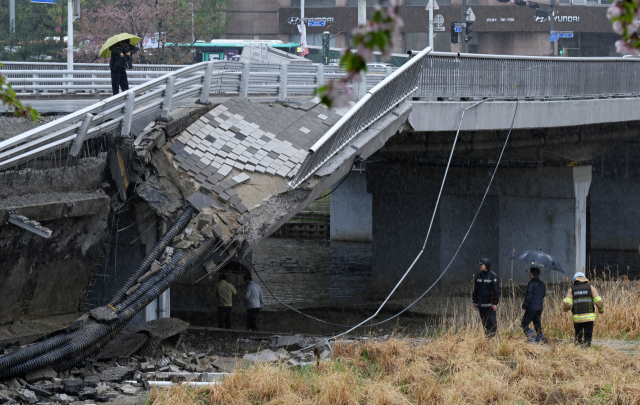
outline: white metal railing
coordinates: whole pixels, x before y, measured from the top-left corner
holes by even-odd
[[[326,134],[311,147],[305,160],[296,174],[289,184],[293,189],[306,180],[331,158],[341,150],[360,133],[403,101],[418,89],[420,74],[424,67],[431,48],[427,48],[416,55],[412,59],[376,85],[349,110]]]
[[[16,69],[16,67],[27,67],[14,63],[6,66],[12,68],[0,70],[9,80],[14,90],[19,93],[48,94],[58,94],[72,92],[79,94],[94,94],[98,93],[109,94],[111,90],[111,79],[107,64],[103,70],[89,69],[97,66],[93,64],[83,64],[82,68],[71,71],[62,69],[56,69],[60,64],[38,64],[39,69]],[[311,95],[318,84],[327,79],[344,77],[344,70],[336,66],[325,66],[317,64],[290,64],[286,65],[250,63],[249,75],[248,95],[279,95],[285,93],[299,95]],[[138,70],[127,71],[131,88],[142,84],[168,73],[168,71],[158,70],[166,65],[134,65]],[[367,75],[367,87],[371,88],[397,68],[371,66]],[[142,70],[146,66],[150,66],[152,70]],[[235,63],[221,61],[216,63]],[[280,89],[285,82],[286,88]],[[51,69],[42,69],[47,66]],[[281,80],[281,76],[287,79]],[[183,65],[180,69],[187,67]]]
[[[56,150],[69,149],[70,156],[76,156],[84,141],[112,132],[125,136],[130,134],[132,122],[138,117],[157,111],[160,119],[170,119],[170,114],[175,102],[187,98],[197,98],[199,103],[207,103],[211,95],[238,96],[243,99],[253,95],[271,95],[285,101],[290,96],[311,96],[315,88],[329,78],[343,77],[344,73],[338,67],[306,64],[274,65],[227,61],[214,61],[187,66],[172,72],[129,72],[135,85],[128,91],[108,98],[90,106],[24,133],[0,142],[0,170],[12,168],[36,158],[50,154]],[[1,71],[7,75],[14,89],[20,91],[80,90],[95,91],[102,89],[110,89],[108,71],[87,71],[92,77],[80,77],[83,73],[65,71],[45,70],[54,73],[59,77],[37,78],[12,77],[14,72],[19,77],[24,71]],[[372,69],[367,80],[372,84],[391,74],[391,69]],[[144,75],[144,79],[136,80]]]
[[[632,58],[610,57],[577,58],[571,57],[541,57],[498,55],[464,54],[432,52],[427,57],[422,71],[419,88],[414,97],[428,98],[433,97],[478,97],[507,98],[582,97],[628,95],[640,95],[640,59]]]

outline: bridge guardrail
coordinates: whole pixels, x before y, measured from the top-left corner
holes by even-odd
[[[437,52],[431,52],[426,58],[420,81],[420,86],[414,97],[426,98],[445,97],[457,98],[461,97],[510,98],[584,97],[640,94],[640,60],[632,58],[614,58],[535,57],[523,56],[464,54]]]
[[[133,85],[129,91],[115,95],[83,109],[19,135],[0,142],[0,171],[12,168],[62,149],[79,150],[82,142],[112,131],[118,131],[122,135],[129,136],[132,120],[149,113],[160,111],[160,119],[169,119],[173,103],[186,98],[197,98],[200,103],[207,103],[211,94],[236,95],[242,98],[257,94],[272,94],[282,101],[291,95],[311,95],[316,87],[330,77],[341,77],[345,73],[337,67],[328,67],[321,65],[275,65],[228,61],[215,61],[186,66],[171,72],[131,72]],[[4,71],[15,90],[86,89],[93,91],[110,88],[109,71],[44,71],[59,76],[52,78],[12,78],[12,71]],[[370,76],[379,76],[380,80],[390,74],[391,69],[378,72],[373,70]],[[140,76],[146,76],[141,83],[135,79]],[[18,76],[25,71],[14,70]],[[79,77],[87,74],[92,77]]]
[[[111,89],[111,79],[107,64],[105,70],[86,69],[69,71],[55,69],[59,64],[49,64],[49,69],[30,70],[26,69],[4,69],[0,72],[6,75],[14,90],[19,93],[47,94],[64,93],[72,91],[76,93],[93,94],[98,93],[109,94]],[[248,95],[276,95],[282,93],[301,95],[312,95],[315,88],[326,79],[345,77],[344,70],[336,66],[325,66],[317,64],[295,64],[283,65],[250,63]],[[142,67],[151,65],[140,65],[137,70],[128,71],[129,81],[131,88],[168,73],[168,71],[156,70],[142,70]],[[391,73],[395,68],[384,68],[372,66],[367,76],[366,87],[371,88]],[[242,62],[219,61],[214,63],[237,64]],[[280,89],[283,82],[287,83],[286,88]],[[46,63],[40,63],[39,67],[46,67]],[[87,68],[96,66],[91,64],[85,64]],[[286,74],[286,80],[281,80],[281,76]],[[193,65],[183,65],[181,69]],[[236,72],[241,73],[241,67]],[[19,65],[13,64],[13,68]]]
[[[406,98],[418,89],[418,83],[427,58],[432,48],[426,48],[390,75],[376,85],[347,112],[325,135],[312,146],[305,160],[289,185],[294,188],[306,180],[317,170],[349,143],[353,139],[374,122],[394,108]]]

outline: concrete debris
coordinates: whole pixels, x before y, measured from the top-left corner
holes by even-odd
[[[64,394],[57,394],[52,397],[52,398],[54,401],[58,401],[63,403],[67,403],[74,402],[76,399],[73,397],[63,393]]]
[[[19,390],[18,393],[21,399],[27,403],[31,403],[33,404],[39,401],[36,395],[33,391],[26,389],[23,390]]]
[[[129,395],[134,396],[142,392],[144,388],[140,387],[136,387],[127,384],[122,386],[118,388],[120,391],[126,395]]]
[[[252,363],[267,362],[275,362],[281,359],[277,354],[270,350],[266,349],[258,353],[252,354],[247,354],[242,357]]]
[[[185,331],[189,328],[189,323],[183,321],[176,318],[163,318],[147,322],[133,328],[132,327],[132,332],[141,333],[146,333],[152,337],[158,338],[163,340],[169,338]]]
[[[171,217],[182,207],[183,203],[182,193],[173,183],[164,177],[152,175],[145,181],[139,183],[136,189],[136,193],[149,204],[150,207],[160,216],[166,219]]]
[[[45,380],[50,380],[55,379],[57,375],[56,371],[51,368],[42,368],[44,369],[37,370],[30,372],[25,375],[25,380],[29,383],[34,383],[39,382]],[[14,378],[9,381],[14,380]]]
[[[128,357],[135,353],[139,349],[149,340],[148,336],[144,334],[124,331],[111,340],[100,352],[97,357],[98,360],[110,359],[122,356]]]
[[[133,376],[135,370],[133,368],[126,366],[118,366],[109,368],[103,371],[98,375],[90,376],[86,381],[97,382],[120,382],[124,380],[129,377]]]
[[[114,308],[110,306],[100,306],[102,307],[97,307],[91,310],[89,313],[94,320],[105,322],[109,322],[114,320],[118,318],[118,316]]]
[[[299,344],[301,339],[301,335],[295,335],[291,336],[287,336],[279,338],[276,344],[276,348],[284,348],[288,350],[296,350],[300,348]]]

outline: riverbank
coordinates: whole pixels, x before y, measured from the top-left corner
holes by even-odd
[[[281,362],[254,365],[234,372],[218,384],[204,388],[177,386],[166,389],[153,389],[150,395],[150,404],[353,404],[478,404],[482,403],[521,404],[636,404],[640,402],[640,384],[636,376],[640,368],[640,355],[618,350],[602,342],[586,350],[567,341],[559,342],[553,340],[548,344],[527,344],[522,337],[503,334],[500,338],[488,340],[476,332],[468,331],[464,333],[445,333],[432,340],[392,339],[377,341],[340,342],[335,345],[331,359],[302,367],[291,367]]]

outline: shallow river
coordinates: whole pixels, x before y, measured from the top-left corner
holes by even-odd
[[[253,253],[253,265],[277,297],[287,303],[330,304],[361,301],[370,290],[372,275],[372,245],[368,243],[337,242],[318,239],[300,239],[266,238]],[[276,303],[263,285],[266,305]]]

